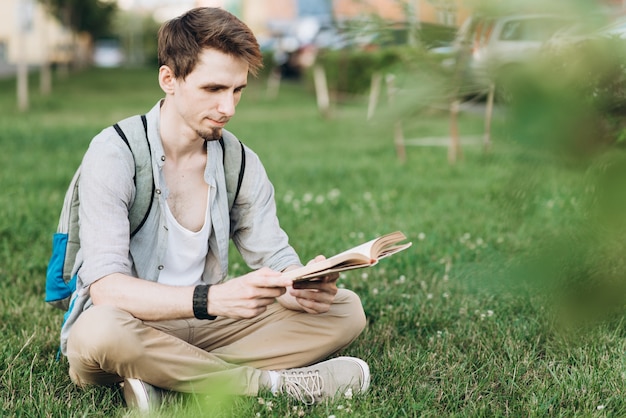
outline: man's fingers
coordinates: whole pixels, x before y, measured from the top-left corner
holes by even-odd
[[[330,304],[317,301],[309,299],[300,298],[296,298],[296,301],[309,313],[314,313],[316,314],[328,312],[330,309]]]
[[[308,262],[307,265],[311,265],[310,264],[322,261],[326,259],[326,257],[322,255],[317,255],[317,256]]]
[[[257,287],[272,288],[285,288],[291,286],[293,280],[286,278],[282,278],[282,273],[272,270],[265,267],[247,274],[248,280],[250,280],[253,285]]]

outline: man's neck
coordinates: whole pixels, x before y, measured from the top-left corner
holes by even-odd
[[[199,153],[206,154],[205,140],[189,127],[183,124],[179,117],[174,113],[168,111],[167,101],[165,101],[161,107],[160,124],[160,135],[164,151],[167,159],[176,161],[188,159]]]

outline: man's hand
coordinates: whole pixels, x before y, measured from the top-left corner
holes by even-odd
[[[252,318],[264,312],[270,304],[274,303],[276,299],[286,293],[286,287],[291,286],[291,280],[281,279],[281,273],[267,268],[263,268],[245,275],[211,287],[209,291],[209,314],[237,319],[243,319]]]
[[[328,312],[333,303],[338,290],[336,284],[336,282],[339,277],[339,273],[334,273],[319,278],[319,280],[302,283],[300,288],[296,289],[290,287],[288,293],[282,296],[279,301],[282,305],[290,309],[297,310],[302,310],[308,313],[316,314]],[[308,264],[321,261],[326,258],[320,255],[313,259]]]

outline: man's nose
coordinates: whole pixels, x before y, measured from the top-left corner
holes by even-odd
[[[225,92],[227,93],[222,94],[219,101],[218,107],[218,111],[222,114],[229,117],[233,116],[235,113],[236,102],[234,94],[230,92]]]

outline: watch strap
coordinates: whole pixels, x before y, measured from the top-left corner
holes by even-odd
[[[217,317],[209,314],[208,313],[208,295],[209,289],[211,285],[202,284],[195,286],[193,294],[193,300],[192,304],[194,316],[195,318],[200,319],[213,320]]]

